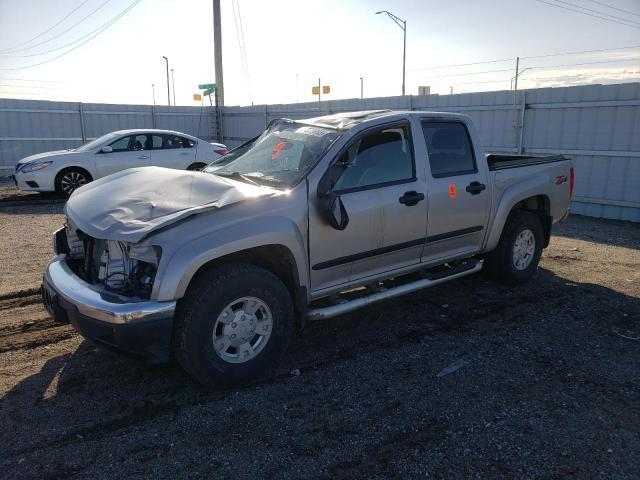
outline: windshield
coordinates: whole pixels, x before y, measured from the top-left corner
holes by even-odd
[[[318,127],[290,121],[279,121],[267,129],[263,134],[249,142],[237,148],[208,166],[204,171],[222,176],[228,176],[254,183],[271,185],[285,188],[294,184],[303,177],[325,151],[342,133],[333,129]]]
[[[114,133],[108,133],[96,139],[86,143],[76,149],[76,151],[81,152],[87,152],[97,148],[107,141],[118,137],[118,134]]]

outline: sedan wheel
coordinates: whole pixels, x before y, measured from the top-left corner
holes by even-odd
[[[67,172],[61,177],[60,182],[60,186],[62,190],[67,196],[72,194],[79,187],[89,182],[87,178],[82,172],[75,170]]]

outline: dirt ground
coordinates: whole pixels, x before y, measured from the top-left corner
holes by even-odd
[[[41,306],[37,290],[44,266],[51,254],[50,233],[62,224],[61,201],[35,196],[20,200],[0,191],[0,470],[1,478],[274,478],[564,478],[640,479],[640,225],[574,216],[557,227],[534,280],[524,287],[511,288],[491,283],[478,274],[310,326],[296,337],[289,353],[271,375],[245,388],[208,390],[195,384],[175,365],[151,366],[135,363],[92,346],[69,327],[54,324]]]

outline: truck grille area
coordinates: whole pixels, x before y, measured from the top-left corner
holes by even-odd
[[[64,229],[59,230],[54,237],[55,253],[67,255],[67,263],[74,273],[88,283],[125,296],[149,299],[157,267],[156,264],[132,258],[129,254],[130,245],[124,242],[98,239],[94,238],[75,228],[71,223],[67,222]]]

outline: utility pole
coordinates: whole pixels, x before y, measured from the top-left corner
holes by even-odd
[[[168,58],[165,56],[161,57],[165,60],[166,66],[166,73],[167,93],[167,99],[169,107],[171,105],[170,100],[170,90],[169,73]]]
[[[453,93],[453,86],[450,86],[450,95],[454,94]]]
[[[516,66],[514,88],[514,92],[517,92],[518,84],[519,66],[519,57],[517,57],[516,60]],[[515,100],[515,95],[514,98]]]
[[[156,105],[155,98],[155,84],[151,84],[152,88],[152,93],[153,103],[154,107]]]
[[[363,99],[363,77],[360,77],[360,89],[361,97],[359,98]]]
[[[214,53],[215,75],[216,91],[215,89],[216,102],[217,106],[221,107],[224,106],[224,90],[223,71],[222,52],[221,29],[221,15],[220,0],[213,0],[213,17],[214,39]]]
[[[172,86],[173,98],[174,106],[176,105],[175,88],[175,82],[174,73],[174,69],[170,69],[171,73]]]
[[[318,94],[319,102],[321,101],[321,97],[322,89],[321,84],[321,80],[319,77],[318,82]]]

